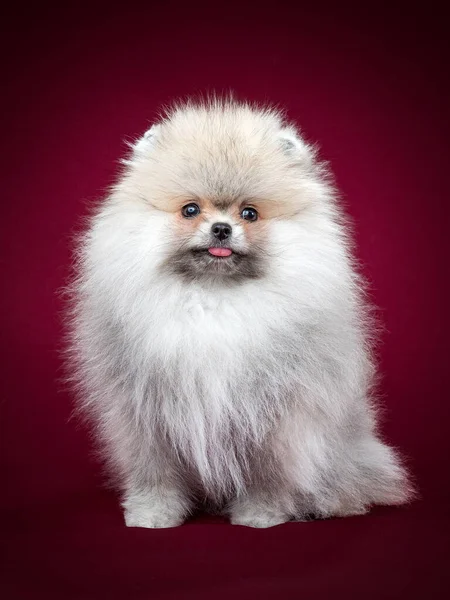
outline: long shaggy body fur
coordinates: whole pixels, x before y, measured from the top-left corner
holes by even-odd
[[[134,145],[121,179],[95,214],[79,246],[78,275],[73,286],[71,362],[78,383],[81,407],[94,422],[104,453],[122,491],[127,525],[162,528],[180,524],[200,498],[230,512],[233,523],[264,527],[313,515],[324,517],[364,513],[371,504],[399,504],[408,500],[411,489],[397,456],[378,438],[370,396],[375,375],[370,349],[371,327],[363,301],[360,282],[352,263],[346,232],[329,179],[314,151],[277,111],[228,102],[177,106]],[[233,227],[233,260],[213,259],[203,248],[209,245],[211,223],[219,218]],[[180,217],[180,207],[192,200],[209,203],[202,221],[193,227]],[[242,223],[231,207],[248,203],[258,208],[263,216],[257,224]]]

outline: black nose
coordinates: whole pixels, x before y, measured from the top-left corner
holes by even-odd
[[[225,223],[216,223],[212,225],[212,232],[215,238],[216,237],[218,240],[222,241],[226,239],[231,236],[232,231],[232,227],[229,225]]]

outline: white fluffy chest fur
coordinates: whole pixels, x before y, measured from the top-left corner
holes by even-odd
[[[275,294],[261,291],[261,284],[219,290],[183,289],[172,282],[171,286],[160,285],[161,302],[156,292],[138,304],[141,320],[130,314],[126,334],[135,338],[128,337],[126,345],[135,349],[132,354],[133,366],[128,367],[134,372],[128,401],[133,403],[136,418],[145,423],[151,434],[155,427],[161,429],[183,458],[195,468],[206,487],[220,493],[244,486],[249,457],[255,446],[260,446],[292,397],[298,380],[298,368],[294,345],[298,332],[292,331],[292,337],[282,319],[288,317],[286,300],[277,303]]]
[[[215,365],[219,370],[224,369],[230,360],[235,366],[237,355],[253,346],[261,348],[271,328],[275,327],[281,316],[282,308],[278,305],[274,306],[274,296],[269,293],[264,294],[251,283],[238,289],[208,290],[193,288],[189,290],[183,289],[184,285],[169,287],[161,292],[162,297],[160,302],[156,302],[153,293],[148,309],[145,327],[153,351],[163,357],[184,356],[194,364],[204,367],[218,359],[222,362]]]

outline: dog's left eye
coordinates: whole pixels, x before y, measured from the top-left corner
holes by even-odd
[[[256,221],[258,217],[258,213],[254,208],[250,207],[245,207],[241,212],[241,218],[248,221]]]
[[[198,205],[194,203],[192,203],[185,205],[182,209],[182,215],[186,218],[191,218],[196,217],[199,213],[200,215],[200,209]]]

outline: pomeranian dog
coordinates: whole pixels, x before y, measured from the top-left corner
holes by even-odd
[[[151,528],[180,526],[200,500],[229,515],[233,524],[268,528],[287,521],[364,514],[372,504],[395,505],[407,502],[412,493],[407,474],[395,452],[379,439],[372,398],[375,372],[371,349],[373,328],[349,245],[348,232],[328,172],[315,151],[279,111],[223,99],[175,106],[133,146],[120,180],[96,212],[80,242],[73,291],[71,363],[78,384],[81,407],[92,420],[104,454],[122,492],[126,525]]]

